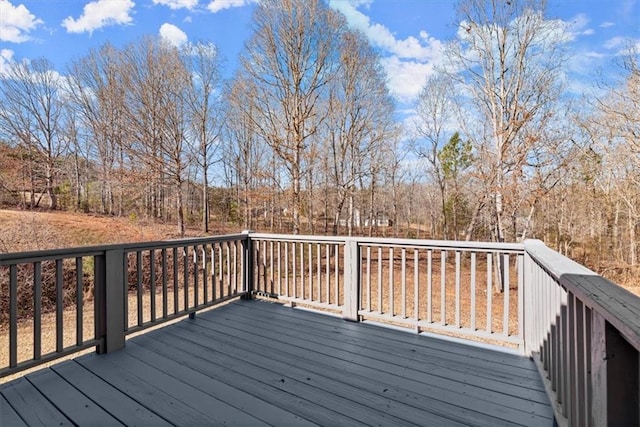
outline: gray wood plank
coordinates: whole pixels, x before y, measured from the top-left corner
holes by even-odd
[[[483,361],[454,353],[435,350],[415,345],[427,337],[407,336],[404,341],[390,341],[372,334],[343,330],[340,324],[326,324],[307,321],[298,317],[292,319],[287,315],[271,314],[267,316],[260,315],[261,325],[268,325],[277,330],[286,330],[285,334],[294,333],[304,326],[305,333],[331,342],[337,332],[341,334],[340,341],[353,345],[355,350],[360,354],[364,351],[372,357],[387,359],[400,359],[410,367],[419,370],[427,369],[432,373],[442,372],[452,378],[458,378],[484,388],[491,388],[499,391],[544,403],[549,401],[544,389],[544,385],[536,372],[499,364],[488,364]],[[243,319],[249,322],[253,322],[256,315],[246,310],[233,313],[237,322]],[[291,325],[293,320],[300,327],[288,331],[287,326]],[[294,310],[286,310],[290,313]]]
[[[424,336],[419,336],[409,329],[405,331],[385,327],[381,325],[369,322],[361,323],[354,323],[350,322],[340,326],[341,333],[367,333],[393,343],[398,342],[402,343],[407,341],[408,337],[420,338],[411,342],[421,348],[435,350],[451,355],[463,356],[469,359],[473,359],[475,364],[483,360],[489,366],[498,368],[502,367],[506,369],[513,367],[518,371],[522,370],[537,374],[537,370],[530,360],[510,352],[498,352],[482,347],[458,342],[436,339]],[[260,319],[270,315],[291,317],[305,321],[333,326],[340,323],[341,319],[315,312],[282,307],[281,304],[262,301],[253,301],[249,304],[243,301],[233,303],[233,307],[239,307],[252,311],[260,311]],[[221,307],[220,309],[230,310],[232,307]]]
[[[23,377],[3,385],[0,389],[0,392],[9,403],[25,422],[28,426],[48,426],[52,425],[63,426],[72,426],[73,424],[34,387],[34,386]]]
[[[129,341],[127,353],[164,370],[171,375],[182,380],[217,399],[226,403],[240,411],[253,414],[256,418],[273,425],[288,425],[305,426],[314,424],[287,411],[262,400],[244,391],[221,382],[197,371],[190,367],[173,360],[169,356],[163,355],[156,351],[152,351],[133,341]]]
[[[195,345],[187,341],[173,340],[170,336],[167,342],[153,339],[146,335],[136,338],[136,342],[151,350],[170,357],[175,361],[185,365],[209,377],[238,388],[276,406],[291,410],[294,404],[296,414],[320,425],[366,425],[352,418],[332,411],[330,407],[322,406],[318,400],[309,400],[292,394],[282,389],[278,388],[276,384],[264,383],[253,377],[248,376],[246,372],[240,372],[229,369],[232,363],[228,363],[224,360],[218,360],[215,353],[206,348]]]
[[[91,354],[75,360],[95,375],[119,390],[174,425],[204,425],[211,424],[213,420],[191,407],[174,398],[163,390],[157,388],[138,377],[130,374],[117,365],[109,362],[110,355],[95,355]]]
[[[126,350],[112,353],[104,360],[104,364],[117,367],[126,373],[130,377],[135,378],[163,391],[177,402],[181,402],[192,410],[200,413],[209,419],[208,423],[221,424],[264,425],[265,423],[220,401],[190,385],[165,373],[166,366],[154,367],[129,354]],[[131,396],[137,399],[137,394]]]
[[[17,412],[13,409],[5,398],[0,394],[0,426],[17,427],[28,426],[22,419]]]
[[[66,361],[52,367],[52,369],[84,394],[95,402],[99,402],[102,408],[122,423],[126,425],[149,426],[168,426],[172,424],[160,417],[89,371],[75,361]]]
[[[91,424],[110,425],[117,425],[119,422],[79,391],[50,369],[44,369],[28,375],[25,378],[35,387],[59,410],[75,425],[87,425]]]
[[[370,403],[370,412],[389,405],[388,401],[397,396],[401,402],[413,405],[413,409],[404,409],[415,411],[428,406],[423,412],[425,417],[436,415],[446,417],[455,422],[471,422],[478,425],[483,424],[480,417],[484,416],[486,425],[495,425],[506,422],[495,416],[486,416],[486,407],[495,405],[490,402],[481,402],[458,393],[452,393],[429,384],[400,378],[396,373],[382,373],[375,369],[350,361],[328,356],[328,361],[323,364],[319,359],[319,354],[312,351],[297,351],[296,348],[283,343],[276,343],[276,348],[269,348],[269,340],[264,341],[256,336],[251,343],[244,338],[242,331],[233,331],[231,335],[202,328],[200,334],[186,328],[181,332],[167,331],[172,336],[171,340],[180,339],[189,340],[194,344],[208,347],[212,351],[226,352],[232,360],[250,357],[257,366],[277,372],[295,372],[298,378],[311,378],[308,373],[312,371],[315,385],[319,385],[321,380],[327,378],[333,381],[326,385],[329,390],[336,394],[347,391],[354,387],[353,393],[357,398],[363,394],[370,395],[375,392],[388,402],[382,405]],[[509,412],[508,408],[498,406],[496,411]],[[259,354],[251,354],[256,344],[260,350]],[[516,411],[511,418],[523,414]]]
[[[254,337],[254,343],[264,348],[277,342],[280,350],[291,343],[302,344],[309,352],[307,357],[314,358],[324,354],[329,357],[339,357],[350,362],[350,368],[353,372],[354,365],[360,365],[368,369],[374,369],[373,375],[379,375],[384,372],[406,380],[416,380],[423,384],[436,384],[440,396],[446,391],[450,396],[449,400],[456,398],[465,402],[464,406],[471,408],[475,407],[484,408],[484,413],[513,422],[526,422],[532,415],[547,418],[551,418],[548,404],[543,404],[493,390],[470,385],[468,379],[462,378],[457,381],[449,378],[409,369],[406,364],[396,365],[394,361],[373,359],[364,355],[358,347],[352,347],[339,341],[337,337],[333,340],[307,339],[310,331],[293,328],[287,330],[284,326],[274,332],[269,328],[265,328],[262,333],[264,337]],[[241,337],[243,332],[239,328],[243,325],[249,329],[254,322],[249,322],[244,323],[235,316],[230,320],[220,317],[213,319],[199,319],[205,321],[210,321],[219,332],[228,327],[224,332],[229,336]],[[432,390],[432,399],[437,391]],[[297,353],[295,357],[305,357]]]
[[[196,334],[192,331],[185,331],[171,337],[172,343],[186,335],[191,335],[191,344],[200,347],[201,354],[204,358],[208,354],[211,359],[235,371],[240,375],[246,375],[277,387],[299,397],[318,402],[327,409],[349,416],[368,425],[374,425],[378,424],[399,426],[420,424],[425,419],[418,419],[415,413],[404,414],[399,411],[397,406],[375,396],[370,395],[367,391],[328,382],[320,377],[312,377],[305,371],[286,364],[278,364],[267,357],[260,356],[268,350],[249,345],[241,351],[229,356],[226,351],[234,352],[235,344],[231,343],[219,349],[215,344],[210,347],[202,341],[206,336]],[[443,425],[447,425],[446,420],[436,416]],[[190,352],[197,352],[196,348],[188,347]],[[185,342],[180,344],[181,349],[189,344]],[[251,362],[258,359],[258,363]]]

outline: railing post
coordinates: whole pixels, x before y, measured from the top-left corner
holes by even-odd
[[[591,376],[590,380],[591,396],[591,425],[640,425],[639,400],[640,387],[639,380],[639,364],[638,351],[623,338],[617,330],[604,319],[596,310],[592,310],[591,321]]]
[[[358,312],[360,304],[360,272],[361,268],[360,263],[361,262],[358,242],[356,239],[348,238],[345,240],[344,253],[344,298],[343,319],[356,322],[359,320]]]
[[[124,286],[124,249],[111,249],[105,251],[104,255],[96,256],[94,260],[94,270],[96,302],[97,337],[102,338],[102,344],[96,350],[100,353],[109,353],[124,348],[125,344],[125,312],[124,312],[126,293]]]
[[[243,290],[245,293],[241,298],[247,300],[252,298],[254,274],[253,245],[251,237],[252,230],[243,230],[242,233],[246,235],[245,239],[242,241],[243,257]]]

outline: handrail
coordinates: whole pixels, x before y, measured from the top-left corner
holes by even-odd
[[[124,346],[125,335],[186,315],[193,316],[197,311],[220,303],[234,297],[245,295],[249,291],[245,275],[245,255],[248,237],[247,232],[217,236],[175,240],[144,242],[0,254],[0,286],[8,301],[8,311],[3,314],[8,320],[7,328],[8,350],[2,354],[6,359],[0,359],[0,378],[46,362],[95,346],[98,352],[114,351]],[[47,349],[42,342],[43,329],[54,323],[55,349]],[[30,309],[32,331],[26,331],[24,325],[19,328],[19,315]],[[43,322],[46,298],[54,304],[51,321]],[[75,295],[72,307],[65,307],[65,295]],[[73,344],[68,338],[75,334]],[[25,339],[31,333],[34,339]]]
[[[229,299],[259,294],[289,302],[333,311],[352,321],[367,320],[386,321],[416,329],[458,334],[470,338],[489,338],[504,345],[515,344],[535,360],[550,395],[559,425],[640,424],[639,401],[640,298],[532,239],[521,244],[329,236],[308,236],[244,232],[220,236],[15,253],[0,254],[0,286],[9,293],[8,363],[0,365],[0,377],[94,346],[100,352],[114,351],[125,345],[125,335],[212,306]],[[20,288],[32,293],[33,326],[32,357],[18,361],[18,347],[25,344],[18,330]],[[42,345],[43,290],[55,294],[55,350],[46,353]],[[70,346],[65,339],[63,296],[68,288],[75,291],[75,341]],[[83,326],[83,313],[93,309],[92,332]],[[493,286],[501,280],[502,290],[494,293]],[[487,317],[475,315],[482,305]]]
[[[357,321],[362,318],[399,324],[418,330],[432,330],[457,334],[472,338],[487,339],[504,344],[523,345],[522,320],[522,297],[524,245],[515,243],[468,242],[367,237],[279,235],[250,233],[255,261],[254,292],[274,297],[292,304],[300,304],[341,314],[345,319]],[[507,285],[508,292],[500,292],[493,297],[493,284],[498,285],[498,279],[493,279],[497,264],[505,265],[502,279]],[[462,302],[470,293],[472,302],[467,309]],[[486,314],[481,319],[476,313],[482,305]],[[463,280],[463,271],[472,277]]]
[[[548,248],[540,240],[527,240],[525,244],[526,253],[525,336],[526,352],[534,358],[546,383],[548,393],[552,399],[558,422],[562,425],[639,425],[639,402],[640,298],[573,261]]]
[[[180,239],[173,239],[158,241],[136,242],[120,244],[109,244],[93,246],[85,246],[66,248],[19,252],[0,253],[0,265],[7,265],[17,262],[34,262],[44,260],[51,260],[81,256],[91,256],[100,254],[108,250],[125,250],[148,249],[152,248],[157,249],[173,247],[176,243],[182,245],[193,245],[217,241],[238,240],[247,238],[247,233],[237,233],[217,236]]]

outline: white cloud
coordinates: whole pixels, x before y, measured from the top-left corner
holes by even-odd
[[[622,47],[629,40],[623,37],[618,36],[609,39],[604,43],[603,47],[607,49],[614,49]]]
[[[30,40],[28,33],[39,25],[44,22],[37,18],[22,4],[18,6],[14,6],[9,0],[0,0],[0,40],[9,42],[20,43]]]
[[[255,2],[255,0],[212,0],[207,7],[212,13],[216,13],[222,10],[237,7],[241,7]]]
[[[600,25],[601,28],[606,28],[610,27],[615,26],[615,24],[614,22],[606,21],[601,24]]]
[[[163,5],[168,7],[173,10],[182,9],[182,8],[191,10],[198,4],[198,0],[153,0],[153,3],[157,5]]]
[[[587,27],[590,21],[586,14],[580,13],[566,23],[568,26],[567,30],[571,39],[572,40],[582,35],[590,35],[594,34],[594,30]]]
[[[413,60],[402,59],[397,56],[391,56],[381,59],[381,63],[387,73],[389,90],[399,101],[408,103],[413,101],[419,94],[426,81],[426,78],[434,72],[434,68],[433,63],[429,63]]]
[[[188,41],[188,38],[185,32],[184,32],[176,26],[168,23],[164,23],[160,28],[159,33],[162,38],[166,40],[171,44],[177,47],[181,46]]]
[[[13,50],[7,49],[1,49],[0,52],[0,75],[3,75],[5,73],[6,69],[10,64],[14,62],[13,58],[14,52]]]
[[[362,4],[367,5],[371,2],[365,1],[358,1],[352,2],[340,0],[330,0],[330,6],[344,14],[351,26],[361,31],[366,35],[373,45],[401,58],[407,58],[425,60],[432,59],[440,53],[443,44],[438,40],[428,35],[425,31],[421,31],[419,35],[422,42],[416,37],[410,36],[405,39],[397,39],[394,35],[386,26],[376,23],[372,23],[369,17],[358,10],[357,7]]]
[[[62,25],[70,33],[92,32],[105,26],[116,25],[130,24],[132,21],[131,13],[135,4],[132,0],[98,0],[85,4],[83,13],[77,20],[69,16],[63,21]]]
[[[431,36],[424,30],[419,32],[418,36],[410,36],[404,39],[399,39],[385,26],[374,22],[357,8],[361,7],[368,8],[372,0],[329,0],[329,6],[342,13],[351,27],[361,31],[365,34],[372,45],[380,50],[382,64],[388,76],[388,86],[391,93],[398,101],[410,103],[417,97],[428,75],[432,73],[435,65],[441,62],[443,50],[443,42]]]

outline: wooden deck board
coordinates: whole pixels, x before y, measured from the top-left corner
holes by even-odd
[[[38,371],[0,387],[0,425],[98,424],[153,425],[209,425],[213,424],[272,425],[553,425],[553,414],[534,363],[517,355],[430,337],[419,336],[369,324],[345,322],[341,319],[261,301],[239,301],[131,339],[124,350],[106,355],[91,354]]]
[[[295,328],[282,333],[284,335],[303,339],[318,340],[336,349],[333,344],[336,332],[342,334],[340,341],[342,349],[380,361],[394,360],[394,364],[402,366],[410,370],[453,380],[493,391],[498,391],[505,394],[543,403],[545,408],[548,400],[541,380],[537,384],[530,379],[537,378],[537,372],[527,369],[511,367],[512,374],[504,374],[505,366],[498,364],[484,364],[478,359],[474,359],[475,365],[470,365],[468,360],[456,358],[456,353],[448,352],[428,352],[422,347],[416,348],[410,341],[422,342],[424,339],[396,341],[389,343],[389,339],[378,339],[372,334],[368,334],[366,338],[352,334],[342,328],[338,330],[334,326],[308,322],[308,318],[295,316],[296,325],[306,322],[304,330],[311,331],[311,335],[300,337],[300,333]],[[291,324],[288,316],[270,317],[262,315],[262,325],[268,325],[279,330],[286,329],[287,324]],[[233,321],[251,321],[251,316],[245,317],[237,311]]]

